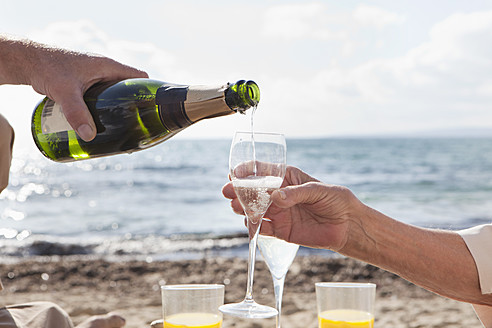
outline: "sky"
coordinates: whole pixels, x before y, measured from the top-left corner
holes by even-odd
[[[254,130],[284,133],[287,138],[368,135],[387,135],[468,129],[475,130],[492,129],[492,2],[487,0],[398,0],[360,1],[352,0],[300,1],[258,0],[238,1],[214,0],[202,1],[184,0],[108,1],[3,0],[0,12],[0,33],[29,39],[78,51],[99,53],[148,72],[151,78],[167,82],[213,85],[245,79],[254,80],[261,89],[261,101],[254,117]],[[0,112],[10,120],[16,131],[19,147],[34,147],[30,134],[30,118],[35,105],[42,97],[27,86],[5,86],[0,86]],[[231,138],[235,130],[250,130],[250,116],[233,115],[200,122],[180,133],[179,138]]]

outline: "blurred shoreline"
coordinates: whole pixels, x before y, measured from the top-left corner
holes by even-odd
[[[247,233],[235,233],[226,235],[204,234],[188,234],[165,236],[150,235],[138,236],[117,236],[87,239],[82,244],[79,238],[75,238],[40,235],[33,235],[23,240],[11,239],[0,240],[2,251],[0,258],[1,263],[14,263],[28,259],[36,261],[51,257],[73,258],[80,260],[89,260],[100,259],[113,262],[137,260],[149,262],[158,261],[169,261],[192,260],[219,257],[229,258],[236,257],[246,259],[248,254],[249,239]],[[298,252],[298,256],[309,256],[313,255],[327,257],[337,256],[329,250],[307,248],[301,246]]]

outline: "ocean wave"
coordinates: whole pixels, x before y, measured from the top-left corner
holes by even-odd
[[[165,236],[150,235],[138,236],[127,235],[93,239],[84,241],[73,237],[58,237],[43,235],[32,235],[23,240],[11,239],[0,239],[0,245],[3,257],[18,257],[63,256],[82,255],[104,257],[116,257],[120,256],[133,257],[151,257],[160,258],[186,256],[185,254],[202,254],[206,252],[216,252],[236,250],[247,248],[249,240],[247,234],[238,233],[218,236],[210,234],[189,234]]]

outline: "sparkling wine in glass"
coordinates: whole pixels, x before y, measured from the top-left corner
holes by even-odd
[[[281,313],[282,299],[285,277],[298,251],[299,245],[287,242],[283,240],[270,236],[258,235],[258,246],[271,273],[273,280],[275,299],[278,312],[276,319],[276,328],[281,328]]]
[[[223,305],[219,308],[222,313],[244,318],[269,318],[277,315],[278,311],[274,308],[256,303],[252,296],[254,269],[258,236],[263,216],[271,203],[270,194],[281,186],[286,170],[286,143],[283,134],[251,132],[236,132],[232,142],[229,161],[230,175],[234,189],[246,216],[249,235],[249,248],[248,265],[247,288],[245,297],[242,302]]]

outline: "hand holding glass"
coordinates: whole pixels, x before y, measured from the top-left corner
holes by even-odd
[[[243,208],[246,216],[250,242],[249,247],[247,288],[245,298],[241,303],[228,304],[220,307],[220,312],[244,318],[268,318],[277,315],[278,311],[272,307],[261,305],[255,302],[252,296],[254,268],[258,235],[263,216],[271,203],[270,194],[281,186],[286,170],[286,144],[284,136],[280,134],[268,133],[236,132],[231,147],[229,162],[230,174],[234,189]]]

